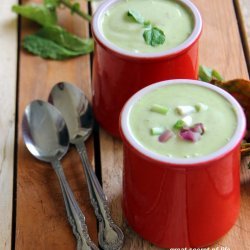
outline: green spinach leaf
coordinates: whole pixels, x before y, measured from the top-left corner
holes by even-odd
[[[79,37],[67,31],[61,27],[56,25],[54,26],[49,26],[42,28],[35,34],[43,38],[50,40],[67,49],[85,54],[89,53],[93,51],[94,44],[93,39],[82,39]]]
[[[81,55],[84,53],[69,50],[59,45],[58,45],[54,42],[43,38],[36,35],[30,35],[25,37],[22,44],[25,49],[31,53],[39,56],[44,58],[48,58],[52,59],[59,60],[65,59]]]
[[[18,14],[19,14],[24,17],[32,20],[38,23],[43,26],[53,25],[57,23],[57,19],[56,12],[47,8],[43,5],[40,5],[32,3],[33,4],[21,5],[16,5],[12,6],[12,11],[13,11]]]

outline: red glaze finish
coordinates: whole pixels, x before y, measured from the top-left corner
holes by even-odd
[[[206,163],[186,166],[174,165],[153,160],[143,155],[131,146],[124,136],[122,135],[124,143],[124,165],[123,188],[123,208],[128,224],[142,237],[160,247],[167,248],[180,247],[202,247],[210,245],[225,235],[235,222],[239,213],[240,193],[239,173],[240,159],[239,144],[231,151],[219,158]]]
[[[202,22],[200,14],[197,8],[188,0],[176,0],[187,7],[193,13],[194,21],[194,28],[192,33],[189,38],[180,45],[175,48],[157,53],[139,53],[131,52],[121,49],[114,45],[105,38],[101,31],[101,23],[102,17],[108,8],[120,0],[106,0],[96,11],[92,21],[92,33],[95,40],[95,48],[93,62],[93,78],[92,82],[93,96],[93,107],[95,116],[97,120],[103,128],[116,137],[120,137],[119,132],[119,117],[121,109],[127,100],[137,91],[152,83],[168,79],[197,79],[198,71],[198,43],[202,29]]]
[[[198,81],[186,80],[165,81],[148,86],[131,97],[125,105],[121,114],[120,123],[121,136],[124,144],[123,202],[123,211],[129,225],[142,237],[160,247],[167,248],[180,248],[191,247],[196,248],[205,247],[215,242],[228,232],[235,222],[239,213],[240,193],[240,178],[239,174],[240,162],[240,143],[245,133],[246,122],[243,110],[234,98],[223,90],[215,86]],[[145,95],[156,89],[178,83],[199,85],[210,89],[222,95],[232,104],[237,116],[237,124],[234,135],[225,146],[208,155],[197,158],[189,158],[185,159],[171,158],[155,153],[143,147],[134,136],[131,130],[129,119],[133,105]]]
[[[174,55],[157,58],[133,58],[121,55],[109,49],[109,48],[102,44],[95,38],[95,50],[93,64],[93,79],[92,83],[93,95],[93,106],[95,117],[102,127],[114,136],[119,137],[119,130],[118,128],[120,111],[127,100],[136,92],[146,86],[155,82],[170,79],[180,78],[191,79],[197,79],[198,69],[198,39],[194,44],[184,51],[178,54]]]

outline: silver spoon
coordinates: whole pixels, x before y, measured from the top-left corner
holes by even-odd
[[[69,144],[69,136],[65,121],[59,111],[49,103],[37,100],[30,103],[25,110],[22,121],[22,132],[24,141],[30,153],[38,159],[52,164],[54,170],[58,177],[62,191],[68,219],[72,227],[73,232],[77,240],[77,250],[96,250],[98,249],[90,239],[85,221],[85,218],[80,209],[68,184],[59,160],[65,155],[68,150]]]
[[[87,181],[91,202],[99,223],[99,232],[98,237],[100,246],[106,250],[116,250],[122,248],[124,236],[120,228],[113,222],[108,205],[107,199],[92,168],[86,151],[85,142],[91,134],[93,127],[93,116],[91,107],[83,92],[77,87],[69,83],[61,82],[54,86],[49,96],[49,102],[53,104],[62,114],[66,122],[69,131],[70,143],[76,146],[81,158]]]

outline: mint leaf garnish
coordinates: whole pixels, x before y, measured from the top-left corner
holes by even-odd
[[[151,26],[144,31],[143,36],[146,43],[154,47],[158,46],[159,45],[164,43],[165,41],[165,36],[164,32],[160,29],[156,27],[153,27]]]
[[[60,60],[77,56],[86,54],[92,52],[94,44],[93,39],[83,39],[67,31],[59,25],[57,23],[57,9],[63,6],[69,9],[73,15],[74,13],[89,21],[91,20],[91,16],[86,13],[81,11],[79,2],[76,0],[43,0],[41,4],[34,3],[19,5],[12,5],[12,11],[41,25],[43,27],[38,32],[33,35],[26,36],[23,40],[22,46],[28,51],[43,58],[47,58],[51,59]]]
[[[150,21],[144,21],[144,23],[143,23],[145,28],[150,28],[151,26],[151,25]]]
[[[152,46],[155,47],[165,42],[165,35],[163,31],[159,28],[155,26],[152,26],[151,22],[149,21],[145,21],[144,17],[138,12],[130,9],[129,11],[128,9],[127,15],[130,17],[136,22],[143,25],[145,29],[145,30],[143,33],[143,37],[146,43],[147,44]]]
[[[73,51],[65,48],[61,46],[50,40],[40,37],[36,35],[29,35],[24,38],[22,45],[26,50],[35,55],[37,55],[43,58],[47,58],[57,60],[61,60],[81,55],[85,53],[85,51]]]
[[[43,26],[55,25],[57,22],[57,16],[55,11],[47,8],[46,6],[33,3],[32,4],[20,5],[13,5],[12,7],[12,11],[24,17],[32,20],[38,23]]]
[[[132,18],[135,22],[142,24],[144,23],[144,17],[138,12],[134,10],[132,10],[130,9],[127,14],[128,16]]]
[[[54,10],[60,5],[60,0],[44,0],[43,3],[45,7],[49,9]]]
[[[93,39],[83,39],[69,32],[68,32],[60,26],[56,25],[52,26],[45,27],[39,30],[35,35],[36,35],[45,39],[50,40],[63,47],[69,50],[79,52],[83,54],[85,54],[89,53],[93,51],[94,44]]]

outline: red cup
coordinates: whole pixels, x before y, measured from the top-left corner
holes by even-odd
[[[246,127],[246,122],[244,114],[239,104],[230,94],[215,86],[198,81],[188,80],[173,80],[154,84],[143,89],[131,97],[122,110],[120,121],[120,127],[124,148],[123,200],[123,209],[125,217],[129,225],[143,238],[162,248],[205,247],[215,242],[228,232],[235,222],[239,213],[240,201],[240,180],[239,176],[240,158],[240,143],[244,135]],[[169,158],[150,151],[142,146],[134,137],[129,126],[129,115],[132,107],[143,95],[157,88],[180,83],[197,84],[211,89],[217,92],[227,99],[234,107],[237,117],[237,127],[233,136],[227,144],[215,152],[206,156],[196,158],[180,159]]]
[[[188,39],[180,45],[172,49],[158,53],[136,53],[127,51],[118,47],[107,40],[101,32],[101,20],[106,10],[112,5],[121,0],[106,0],[98,9],[94,15],[92,23],[92,31],[95,42],[95,46],[93,64],[93,78],[92,82],[93,98],[93,108],[96,119],[102,127],[114,136],[119,137],[119,117],[121,109],[127,100],[136,92],[146,86],[155,82],[170,79],[182,78],[197,79],[198,69],[198,41],[201,34],[202,26],[202,20],[198,9],[188,0],[175,0],[181,3],[189,9],[193,15],[194,21],[194,28],[192,33]]]

